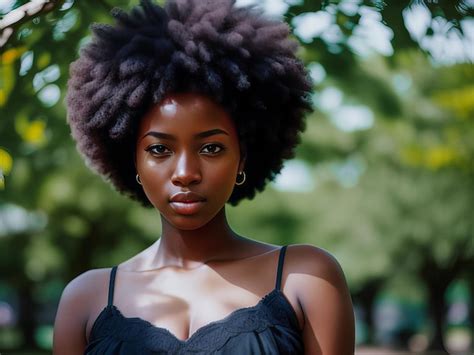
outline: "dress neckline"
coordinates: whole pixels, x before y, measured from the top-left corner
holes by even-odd
[[[185,346],[197,339],[218,325],[222,325],[233,320],[240,314],[250,312],[257,310],[266,303],[271,301],[276,297],[280,297],[290,311],[291,317],[294,324],[298,325],[299,323],[296,313],[293,307],[286,297],[280,289],[274,288],[273,290],[263,296],[255,305],[247,307],[242,307],[234,310],[224,317],[220,319],[210,322],[200,327],[196,330],[186,339],[180,339],[167,328],[156,326],[144,319],[139,317],[127,317],[114,305],[108,305],[103,309],[94,322],[88,339],[94,338],[97,326],[102,322],[102,318],[106,317],[108,311],[112,313],[124,321],[141,324],[145,327],[150,329],[154,332],[164,334],[176,342],[181,346]]]
[[[259,314],[261,312],[268,313],[268,309],[263,305],[270,305],[278,296],[283,303],[272,308],[273,315],[286,313],[286,321],[292,323],[295,328],[299,330],[299,322],[295,310],[281,290],[281,285],[283,270],[284,259],[287,245],[281,247],[279,252],[275,288],[263,296],[254,306],[238,308],[227,315],[223,318],[210,322],[200,327],[195,331],[187,339],[180,339],[167,328],[159,327],[144,319],[139,317],[125,317],[121,311],[113,304],[115,281],[118,266],[114,266],[111,270],[109,282],[108,302],[106,307],[100,313],[95,320],[90,332],[88,342],[92,341],[96,336],[97,328],[103,323],[114,316],[122,322],[129,322],[137,324],[138,328],[150,333],[150,337],[155,338],[155,335],[160,334],[166,335],[168,339],[180,348],[189,347],[193,344],[199,343],[198,339],[202,338],[202,335],[215,328],[216,325],[221,325],[223,329],[232,328],[234,324],[243,321],[248,325],[252,324],[263,329],[272,325],[265,322]],[[249,314],[245,317],[238,317],[242,314]],[[287,308],[287,312],[279,308]],[[129,336],[124,334],[125,337]]]

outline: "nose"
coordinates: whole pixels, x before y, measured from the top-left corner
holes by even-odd
[[[174,185],[181,186],[186,186],[198,183],[200,182],[202,177],[201,175],[199,163],[197,158],[191,156],[191,154],[183,153],[179,155],[171,180]]]

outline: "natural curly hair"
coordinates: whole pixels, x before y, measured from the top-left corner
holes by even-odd
[[[304,65],[295,55],[298,43],[289,38],[290,30],[284,22],[265,18],[253,7],[235,7],[235,0],[169,0],[163,8],[148,0],[144,0],[129,13],[119,9],[112,10],[116,25],[95,24],[91,27],[95,35],[92,41],[81,50],[80,57],[71,65],[67,96],[68,120],[78,149],[86,159],[87,164],[113,184],[118,191],[151,206],[142,188],[135,181],[136,170],[134,163],[136,136],[139,120],[153,104],[159,103],[168,93],[193,92],[206,95],[222,106],[235,122],[242,152],[246,157],[246,183],[235,187],[228,201],[233,206],[244,198],[252,199],[257,191],[262,191],[268,181],[272,181],[282,168],[284,160],[294,157],[294,149],[300,140],[299,134],[305,129],[304,115],[311,111],[310,97],[311,83]]]

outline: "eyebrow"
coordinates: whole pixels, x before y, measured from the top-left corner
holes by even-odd
[[[226,131],[219,129],[210,129],[212,130],[204,131],[199,133],[194,136],[196,138],[205,138],[214,135],[218,134],[222,134],[229,135]],[[147,136],[152,136],[158,138],[172,140],[176,140],[176,137],[170,134],[165,133],[161,132],[151,131],[145,134],[142,138],[142,139]]]

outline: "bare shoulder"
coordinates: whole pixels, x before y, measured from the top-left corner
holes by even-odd
[[[59,305],[58,312],[63,311],[69,311],[74,312],[77,317],[83,321],[87,321],[88,315],[87,311],[93,309],[96,303],[106,303],[106,294],[111,268],[103,268],[101,269],[92,269],[81,274],[69,282],[63,290]]]
[[[307,244],[297,244],[288,246],[285,259],[285,267],[293,274],[299,274],[311,276],[324,279],[329,282],[338,284],[342,282],[345,284],[345,278],[341,266],[334,256],[324,249]]]
[[[62,297],[80,297],[84,295],[90,295],[91,291],[96,291],[98,286],[101,286],[109,279],[111,270],[110,268],[102,268],[100,269],[93,269],[85,272],[79,275],[68,283],[63,292]]]
[[[310,245],[290,245],[287,250],[287,255],[285,259],[285,274],[287,278],[288,287],[296,297],[304,315],[303,338],[305,346],[305,354],[354,354],[354,316],[351,298],[342,268],[336,258],[323,249]]]
[[[103,269],[96,269],[88,271],[78,276],[68,283],[62,293],[56,315],[54,329],[53,350],[55,355],[66,354],[83,354],[86,344],[86,329],[91,313],[97,307],[97,303],[106,304],[107,288],[110,273],[110,269],[105,268]]]

